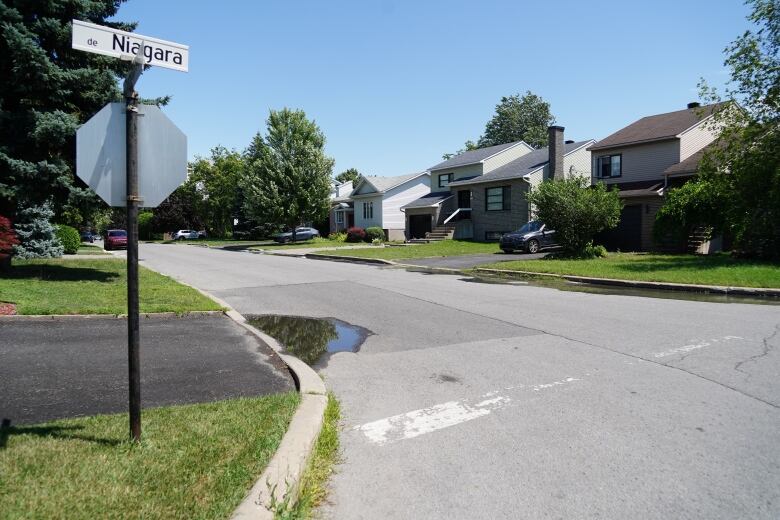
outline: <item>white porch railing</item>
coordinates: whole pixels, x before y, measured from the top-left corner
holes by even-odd
[[[472,210],[472,208],[458,208],[446,219],[444,220],[443,224],[447,224],[449,222],[457,215],[462,212],[464,213],[469,212],[469,214]]]

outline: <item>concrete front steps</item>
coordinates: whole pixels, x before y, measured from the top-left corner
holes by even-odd
[[[427,233],[425,238],[412,239],[407,242],[411,243],[424,243],[437,242],[448,239],[452,239],[456,227],[452,225],[441,225],[443,226],[438,226],[432,231]]]

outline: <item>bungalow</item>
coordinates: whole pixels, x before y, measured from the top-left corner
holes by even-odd
[[[437,190],[408,204],[403,208],[407,217],[407,234],[414,239],[460,238],[483,241],[498,240],[502,234],[519,228],[532,217],[526,197],[527,192],[547,178],[578,176],[591,179],[590,152],[586,149],[596,141],[563,141],[564,127],[551,126],[548,133],[548,147],[537,150],[522,141],[465,152],[430,168],[433,185]]]
[[[343,231],[354,225],[354,214],[353,201],[348,197],[353,190],[353,181],[348,181],[343,183],[339,183],[334,180],[332,183],[330,196],[329,233]]]
[[[613,230],[602,235],[599,240],[609,248],[625,251],[646,251],[657,247],[653,241],[653,229],[657,211],[663,205],[665,192],[672,185],[681,183],[695,174],[706,147],[715,141],[720,131],[712,124],[714,112],[724,105],[716,104],[701,107],[698,103],[689,103],[686,109],[642,118],[589,147],[592,157],[593,183],[602,183],[619,188],[624,205],[619,225]]]
[[[405,240],[405,223],[404,214],[401,210],[402,206],[430,192],[430,173],[425,171],[408,175],[393,177],[365,176],[360,178],[350,196],[354,206],[354,225],[361,228],[378,227],[383,229],[388,240]]]

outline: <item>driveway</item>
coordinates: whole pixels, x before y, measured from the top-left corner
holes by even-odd
[[[27,424],[61,418],[127,411],[127,320],[110,317],[100,318],[68,317],[53,319],[0,319],[0,419],[8,419],[13,424]],[[294,383],[285,366],[272,350],[227,317],[218,314],[177,317],[141,317],[141,378],[142,406],[147,407],[206,402],[244,396],[252,396],[294,390]]]
[[[421,258],[398,260],[399,263],[416,266],[433,268],[466,269],[470,269],[488,263],[518,260],[534,260],[544,258],[549,253],[525,254],[506,254],[500,251],[493,254],[479,254],[444,257]]]
[[[241,312],[334,317],[373,331],[357,353],[333,353],[317,367],[343,405],[342,439],[343,460],[330,480],[330,495],[318,514],[331,519],[636,518],[777,519],[780,515],[780,316],[777,306],[711,303],[560,291],[536,286],[469,283],[468,277],[433,275],[393,268],[211,250],[144,245],[140,255],[148,265],[219,295]]]

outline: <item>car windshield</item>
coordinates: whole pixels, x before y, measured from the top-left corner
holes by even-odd
[[[538,221],[529,221],[520,228],[517,232],[520,233],[525,233],[536,232],[542,229],[543,224]]]
[[[109,231],[108,236],[113,237],[126,237],[127,235],[126,231],[121,230],[119,231]]]

